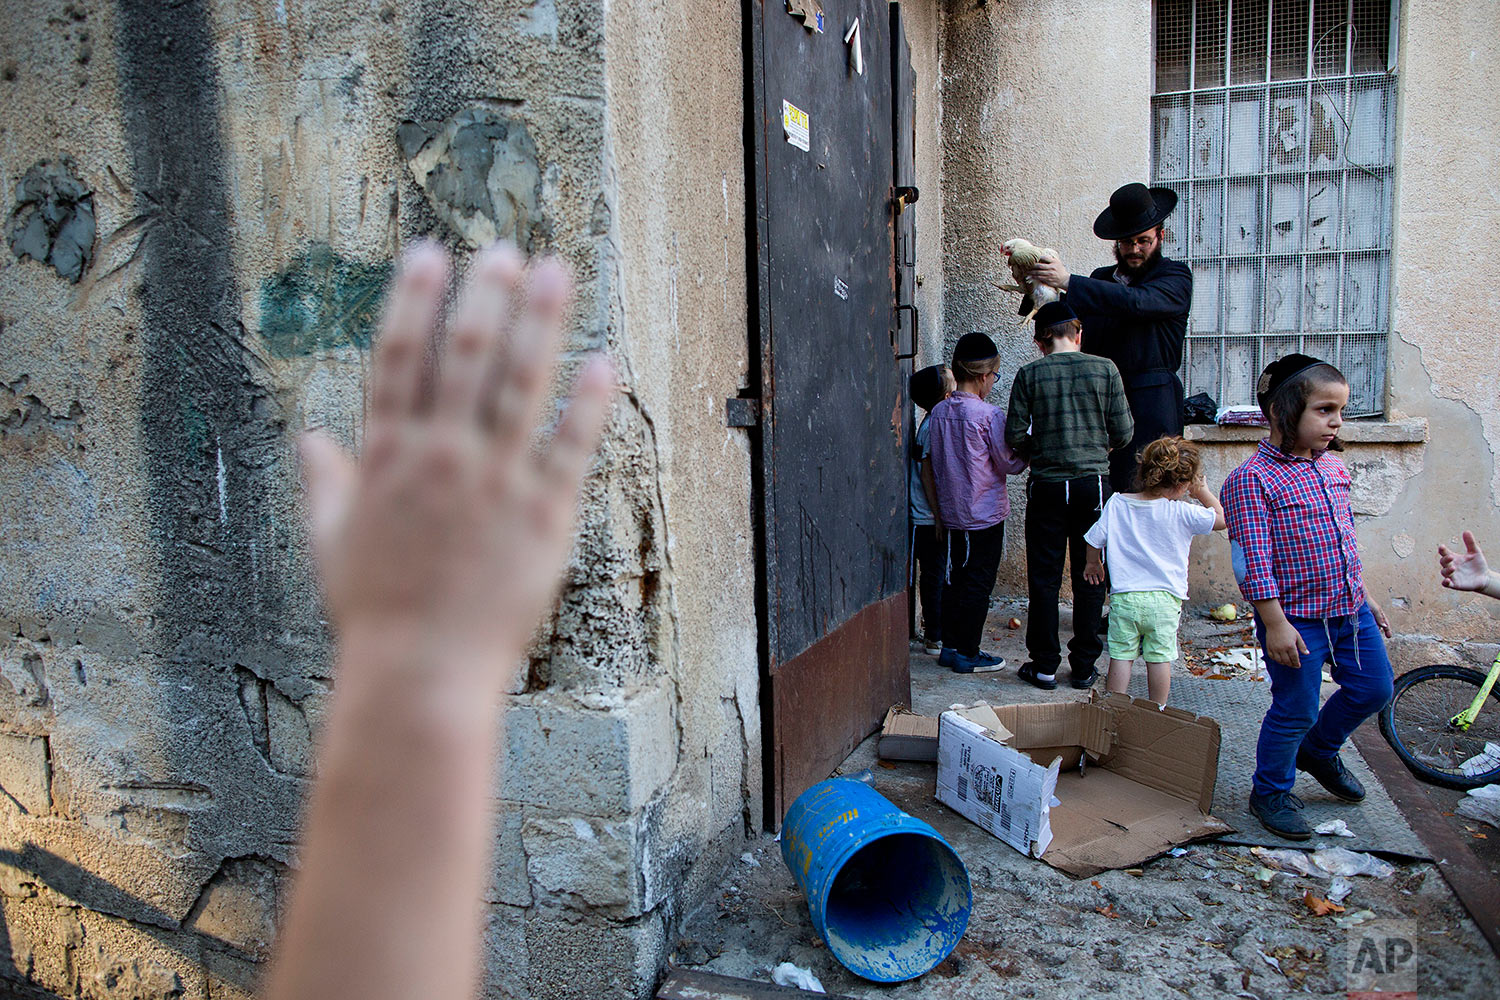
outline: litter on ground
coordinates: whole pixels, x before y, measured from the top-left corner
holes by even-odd
[[[1491,784],[1469,790],[1465,797],[1457,804],[1455,811],[1460,815],[1500,827],[1500,784]]]
[[[1334,819],[1318,825],[1314,828],[1317,834],[1352,838],[1357,835],[1348,827],[1346,820],[1341,819]]]
[[[1245,675],[1258,676],[1264,673],[1259,647],[1255,646],[1238,647],[1210,650],[1206,658],[1211,671],[1206,674],[1212,679],[1228,679]]]
[[[1344,914],[1345,915],[1335,919],[1334,924],[1341,929],[1347,929],[1374,919],[1375,915],[1371,910],[1363,909]]]
[[[821,994],[826,992],[817,976],[812,973],[810,969],[800,967],[788,961],[784,961],[775,968],[772,973],[772,980],[775,985],[786,987],[790,987]]]
[[[1338,847],[1325,848],[1309,854],[1297,850],[1254,847],[1251,852],[1266,865],[1285,871],[1315,877],[1364,875],[1382,879],[1390,877],[1396,870],[1394,866],[1369,854]]]
[[[1500,765],[1500,745],[1493,742],[1487,742],[1484,751],[1465,761],[1460,765],[1461,772],[1467,776],[1479,775],[1491,770]]]
[[[1396,872],[1395,866],[1367,853],[1351,851],[1340,847],[1331,847],[1314,852],[1311,857],[1312,863],[1327,874],[1335,876],[1363,875],[1382,879],[1388,878]]]

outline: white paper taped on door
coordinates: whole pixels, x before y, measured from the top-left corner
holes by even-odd
[[[807,152],[810,148],[810,122],[808,113],[783,99],[783,125],[787,143]]]

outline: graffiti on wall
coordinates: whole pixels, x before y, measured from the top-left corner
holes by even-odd
[[[341,346],[368,347],[375,328],[384,291],[393,269],[389,262],[366,263],[344,257],[325,244],[313,244],[293,259],[285,269],[265,280],[260,289],[261,337],[271,353],[278,358],[298,357]]]

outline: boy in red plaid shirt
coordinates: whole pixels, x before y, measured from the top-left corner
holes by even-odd
[[[1364,591],[1349,495],[1350,481],[1345,465],[1331,453],[1342,448],[1336,436],[1350,391],[1338,369],[1307,355],[1292,354],[1268,365],[1257,386],[1258,402],[1271,424],[1270,437],[1226,479],[1222,493],[1235,570],[1243,596],[1255,606],[1256,635],[1265,652],[1273,697],[1259,733],[1250,807],[1267,829],[1287,839],[1306,840],[1313,833],[1292,790],[1297,770],[1306,771],[1339,800],[1358,802],[1364,798],[1363,786],[1344,766],[1337,753],[1359,724],[1380,711],[1391,698],[1393,675],[1381,634],[1391,635],[1384,613]],[[1319,709],[1322,669],[1326,662],[1339,689]]]

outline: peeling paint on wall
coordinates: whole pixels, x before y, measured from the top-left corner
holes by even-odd
[[[318,351],[348,345],[367,349],[377,323],[384,290],[393,269],[389,262],[364,263],[341,256],[326,244],[319,243],[306,248],[285,269],[262,282],[260,298],[261,323],[260,334],[272,355],[281,358],[310,355]]]
[[[51,265],[61,277],[77,284],[90,263],[96,232],[93,193],[78,175],[78,167],[71,157],[64,156],[56,160],[44,160],[32,166],[17,185],[15,191],[16,201],[8,219],[7,238],[12,250],[21,261],[28,258]]]
[[[23,375],[10,384],[0,383],[0,455],[14,450],[25,452],[44,447],[50,442],[59,442],[66,450],[84,451],[82,428],[84,409],[77,399],[72,400],[66,413],[56,413],[36,395],[28,391],[30,382],[29,376]]]
[[[528,249],[543,223],[540,210],[541,171],[536,147],[525,123],[497,108],[483,105],[464,109],[443,122],[406,121],[397,128],[397,137],[414,178],[439,216],[469,245],[476,248],[502,238],[509,239]]]

